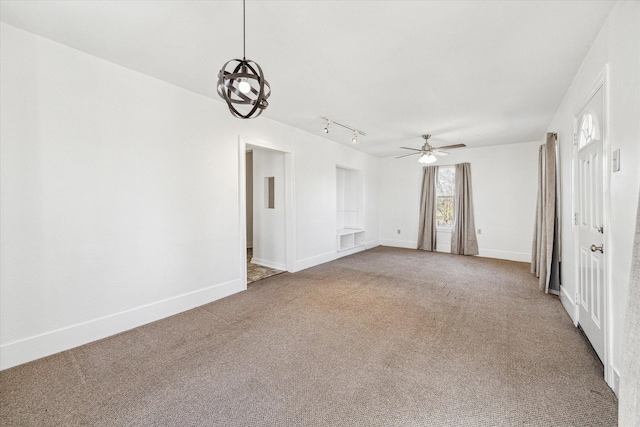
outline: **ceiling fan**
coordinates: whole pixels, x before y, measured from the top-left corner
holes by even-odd
[[[421,154],[421,155],[418,161],[423,164],[427,164],[435,162],[438,159],[434,156],[445,156],[449,154],[441,150],[460,148],[467,146],[464,144],[457,144],[439,147],[434,147],[429,144],[428,140],[431,136],[430,134],[422,135],[422,137],[425,141],[421,149],[418,149],[406,147],[400,147],[400,148],[414,151],[416,152],[396,157],[396,159],[413,155],[417,154]]]

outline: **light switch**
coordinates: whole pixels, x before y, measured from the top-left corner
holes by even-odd
[[[613,151],[612,156],[612,172],[616,172],[620,170],[620,149],[617,149]]]

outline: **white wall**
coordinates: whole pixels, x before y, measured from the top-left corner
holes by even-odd
[[[253,221],[254,225],[253,244],[253,263],[281,270],[286,270],[285,190],[284,173],[284,154],[280,152],[253,148]],[[268,191],[265,180],[269,177],[274,177],[274,208],[268,208],[266,195]]]
[[[244,225],[240,223],[239,135],[249,140],[274,141],[292,148],[294,160],[296,270],[335,258],[336,202],[335,166],[341,164],[363,170],[368,245],[378,244],[377,187],[376,171],[380,160],[318,137],[261,117],[258,121],[233,119],[224,104],[1,23],[0,138],[0,368],[5,368],[92,341],[208,302],[243,289]]]
[[[466,162],[471,163],[473,197],[476,228],[483,231],[477,236],[480,256],[530,262],[537,190],[537,164],[540,141],[479,148],[468,148],[451,150],[450,155],[439,160],[437,165],[447,165]],[[422,167],[417,161],[417,155],[398,159],[389,158],[383,161],[381,172],[381,199],[388,201],[381,208],[380,214],[381,218],[380,237],[383,245],[416,248],[417,244]],[[450,252],[450,233],[439,231],[437,235],[437,251]]]
[[[567,311],[574,319],[574,297],[576,286],[575,248],[573,238],[572,170],[573,152],[572,142],[574,110],[604,67],[608,63],[608,82],[607,91],[608,114],[605,120],[605,143],[610,149],[604,154],[609,160],[612,150],[620,149],[621,161],[621,171],[610,174],[610,219],[605,225],[605,248],[611,267],[609,271],[610,293],[609,310],[611,321],[609,326],[611,341],[607,350],[611,355],[609,375],[619,370],[622,360],[622,331],[627,301],[630,272],[632,243],[640,182],[640,2],[618,2],[612,11],[580,68],[550,125],[549,131],[558,132],[560,148],[562,228],[562,258],[561,297]],[[617,387],[611,376],[610,385]]]
[[[365,233],[365,249],[379,245],[379,224],[378,211],[379,200],[384,203],[378,196],[378,172],[381,159],[362,155],[358,152],[337,144],[328,146],[319,139],[310,143],[305,147],[314,154],[301,158],[296,156],[296,209],[298,245],[297,250],[299,268],[304,268],[341,257],[362,249],[337,253],[337,198],[336,165],[361,171],[363,184],[363,205],[362,222]],[[323,179],[316,179],[319,175]]]

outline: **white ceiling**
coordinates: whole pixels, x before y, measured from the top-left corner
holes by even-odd
[[[614,4],[608,1],[263,1],[247,1],[247,57],[259,63],[272,87],[269,107],[258,120],[265,116],[380,157],[405,154],[400,145],[421,146],[420,134],[431,133],[433,146],[463,143],[473,147],[541,140],[572,79]],[[223,102],[216,94],[217,73],[225,61],[242,56],[242,1],[46,1],[0,1],[0,19],[4,22],[51,39],[112,62],[155,77]],[[335,129],[325,136],[323,115],[366,132],[357,145],[351,145],[350,131]]]

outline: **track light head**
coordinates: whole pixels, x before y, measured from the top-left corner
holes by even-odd
[[[360,130],[350,126],[334,121],[325,116],[320,117],[327,122],[322,131],[327,134],[329,133],[333,125],[343,128],[347,129],[353,132],[353,136],[352,137],[351,142],[355,144],[358,143],[359,135],[366,136],[366,133]]]

